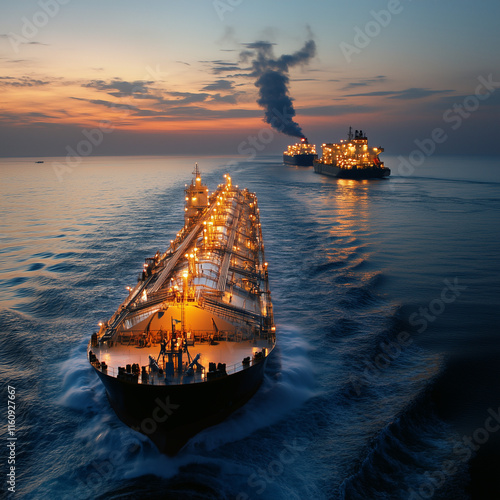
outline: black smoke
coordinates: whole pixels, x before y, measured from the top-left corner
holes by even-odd
[[[293,119],[296,114],[293,104],[293,100],[289,95],[289,78],[288,73],[290,68],[299,65],[307,64],[316,54],[316,44],[312,39],[305,43],[303,48],[290,55],[283,55],[277,58],[273,54],[273,44],[263,41],[245,44],[246,48],[240,55],[243,61],[251,60],[252,70],[249,76],[257,77],[255,84],[259,89],[259,96],[257,103],[265,109],[265,121],[277,130],[293,137],[304,137],[301,127]]]

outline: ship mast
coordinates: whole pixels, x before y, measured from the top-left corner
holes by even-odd
[[[199,177],[200,177],[200,173],[197,161],[195,164],[195,170],[191,173],[194,175],[195,179]]]
[[[193,174],[193,179],[190,185],[186,187],[185,192],[186,196],[185,201],[185,227],[188,227],[200,214],[208,205],[208,188],[202,183],[200,170],[196,162]]]

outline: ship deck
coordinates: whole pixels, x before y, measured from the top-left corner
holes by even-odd
[[[254,359],[254,354],[266,347],[265,356],[274,346],[274,326],[258,206],[255,194],[233,187],[230,176],[210,197],[196,169],[195,181],[186,189],[185,224],[164,254],[157,252],[155,256],[147,259],[136,287],[128,287],[129,295],[110,319],[100,324],[100,330],[92,336],[89,358],[96,368],[111,376],[121,378],[124,371],[129,368],[123,378],[135,380],[139,364],[139,383],[157,383],[171,384],[203,381],[206,374],[212,378],[214,369],[210,364],[225,364],[227,374],[247,368],[242,364],[243,358],[250,358],[250,364],[263,358],[261,353]],[[200,353],[200,357],[195,375],[188,375],[188,365]],[[178,341],[187,344],[190,356],[177,346],[170,345]],[[150,362],[150,356],[157,362],[164,378],[159,376],[159,368]],[[166,344],[162,356],[160,342],[162,338]],[[144,366],[144,382],[142,376]]]
[[[190,357],[184,352],[181,359],[184,366],[184,373],[167,376],[152,373],[148,368],[149,378],[148,384],[172,384],[200,382],[204,380],[205,375],[209,368],[209,363],[226,363],[226,371],[228,375],[244,368],[242,362],[244,358],[249,357],[252,361],[254,353],[267,349],[266,354],[273,349],[273,343],[265,339],[257,339],[253,340],[233,341],[216,341],[213,345],[209,342],[201,342],[187,347]],[[111,347],[104,344],[90,348],[100,362],[105,362],[107,366],[107,374],[114,377],[118,375],[118,367],[124,367],[136,363],[141,366],[149,366],[149,356],[158,361],[159,368],[164,369],[164,360],[160,353],[161,348],[160,343],[145,347],[135,345],[115,344]],[[204,371],[196,372],[192,377],[185,376],[185,366],[200,353],[199,363],[204,367]],[[141,376],[137,382],[141,384]]]

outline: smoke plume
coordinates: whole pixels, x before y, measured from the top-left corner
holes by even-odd
[[[265,109],[265,121],[277,130],[293,137],[303,137],[302,129],[293,119],[296,114],[293,104],[293,100],[289,95],[289,80],[288,73],[290,68],[299,65],[307,64],[316,54],[316,44],[312,39],[305,43],[303,48],[290,55],[283,55],[277,58],[273,54],[273,44],[263,41],[245,44],[246,48],[240,55],[243,61],[251,60],[252,70],[249,76],[256,77],[255,86],[259,88],[258,104]]]

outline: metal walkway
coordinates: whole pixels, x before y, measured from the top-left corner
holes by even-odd
[[[216,205],[215,201],[209,208],[206,214],[202,215],[198,222],[189,234],[183,241],[174,254],[166,266],[161,272],[156,282],[149,291],[149,293],[154,293],[158,291],[166,280],[177,263],[180,258],[184,255],[187,248],[200,231],[204,221],[213,210]]]

